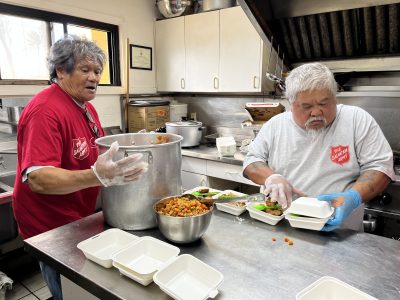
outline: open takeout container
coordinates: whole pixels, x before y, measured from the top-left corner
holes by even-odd
[[[213,298],[219,293],[217,287],[223,282],[223,274],[193,256],[186,254],[183,255],[179,256],[154,275],[154,282],[166,293],[174,299],[185,300],[202,300],[210,297]]]
[[[179,248],[151,237],[143,237],[138,239],[138,241],[126,247],[114,255],[113,260],[113,266],[117,268],[120,272],[122,274],[144,285],[150,284],[153,280],[153,275],[167,262],[178,255],[180,251]]]
[[[198,186],[198,187],[188,190],[183,193],[183,195],[188,194],[192,194],[199,191],[206,189],[208,189],[210,193],[215,193],[215,194],[211,196],[211,197],[221,192],[221,190],[211,188],[204,186]]]
[[[221,211],[237,216],[238,216],[243,213],[246,209],[246,205],[241,205],[245,203],[243,202],[233,202],[229,203],[215,203],[216,208]],[[242,193],[232,190],[225,190],[214,196],[213,197],[214,199],[218,199],[222,196],[226,195],[230,195],[238,197],[246,196],[246,194]]]
[[[328,276],[324,276],[319,279],[301,291],[296,295],[296,300],[312,300],[316,299],[321,300],[341,300],[345,299],[358,300],[377,300],[377,299],[359,290],[348,284],[333,277]]]
[[[113,260],[112,259],[115,253],[119,252],[120,250],[124,248],[131,243],[139,239],[139,237],[124,231],[116,228],[112,228],[78,243],[77,248],[81,250],[88,259],[106,268],[111,268]]]
[[[263,202],[250,202],[252,203],[247,203],[246,208],[252,218],[270,225],[275,225],[281,220],[285,217],[284,216],[283,214],[279,216],[273,215],[268,213],[264,211],[261,211],[253,207],[256,205],[266,204]]]
[[[149,285],[153,280],[166,293],[175,299],[183,300],[202,299],[206,299],[210,297],[215,297],[218,293],[218,286],[223,282],[223,276],[220,272],[198,259],[190,255],[184,255],[178,256],[180,249],[177,247],[165,242],[149,236],[138,237],[119,229],[109,229],[97,235],[79,243],[77,247],[82,250],[86,257],[91,260],[106,268],[113,266],[118,269],[121,274],[145,286]],[[132,236],[132,240],[129,240],[129,236]]]

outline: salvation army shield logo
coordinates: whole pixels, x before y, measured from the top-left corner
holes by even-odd
[[[331,161],[337,164],[342,165],[349,161],[350,159],[349,146],[337,145],[339,146],[332,146],[331,149]]]
[[[82,160],[86,158],[89,154],[89,146],[85,138],[78,138],[72,140],[73,142],[73,157],[77,159]]]

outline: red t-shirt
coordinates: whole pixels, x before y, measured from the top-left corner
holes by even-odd
[[[96,200],[99,192],[99,187],[89,188],[65,195],[45,195],[32,192],[28,184],[22,182],[22,173],[30,166],[51,166],[71,170],[78,170],[89,169],[97,160],[98,152],[95,142],[96,138],[90,127],[83,108],[79,107],[57,84],[53,84],[33,97],[24,109],[19,122],[17,139],[18,143],[18,159],[16,179],[13,196],[13,204],[14,214],[18,224],[20,234],[24,239],[79,219],[93,213],[95,209]],[[102,136],[104,134],[99,121],[97,113],[90,103],[86,101],[86,106],[96,123]]]

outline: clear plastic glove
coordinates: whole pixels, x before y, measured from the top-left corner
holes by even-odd
[[[131,155],[120,160],[115,162],[112,159],[118,151],[119,145],[117,141],[112,143],[109,150],[99,156],[96,162],[92,168],[93,172],[102,184],[102,185],[106,187],[114,185],[122,185],[127,184],[132,181],[139,179],[142,174],[146,172],[148,167],[148,163],[142,162],[137,163],[137,161],[141,159],[142,155],[140,153]]]
[[[330,231],[334,230],[340,226],[349,216],[353,210],[361,205],[362,201],[361,197],[358,191],[352,189],[348,190],[348,191],[340,193],[326,194],[318,196],[318,200],[325,201],[329,202],[331,206],[335,207],[335,213],[334,218],[330,219],[325,225],[321,231]]]
[[[283,209],[291,205],[293,194],[296,194],[302,196],[305,194],[303,192],[293,187],[282,175],[278,174],[271,174],[266,180],[264,184],[265,186],[264,194],[269,196],[273,202],[277,202],[281,205]]]

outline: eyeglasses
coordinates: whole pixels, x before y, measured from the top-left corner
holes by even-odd
[[[84,107],[85,113],[85,115],[88,121],[89,126],[91,130],[97,138],[101,137],[100,131],[99,130],[94,120],[91,115],[86,106]]]

